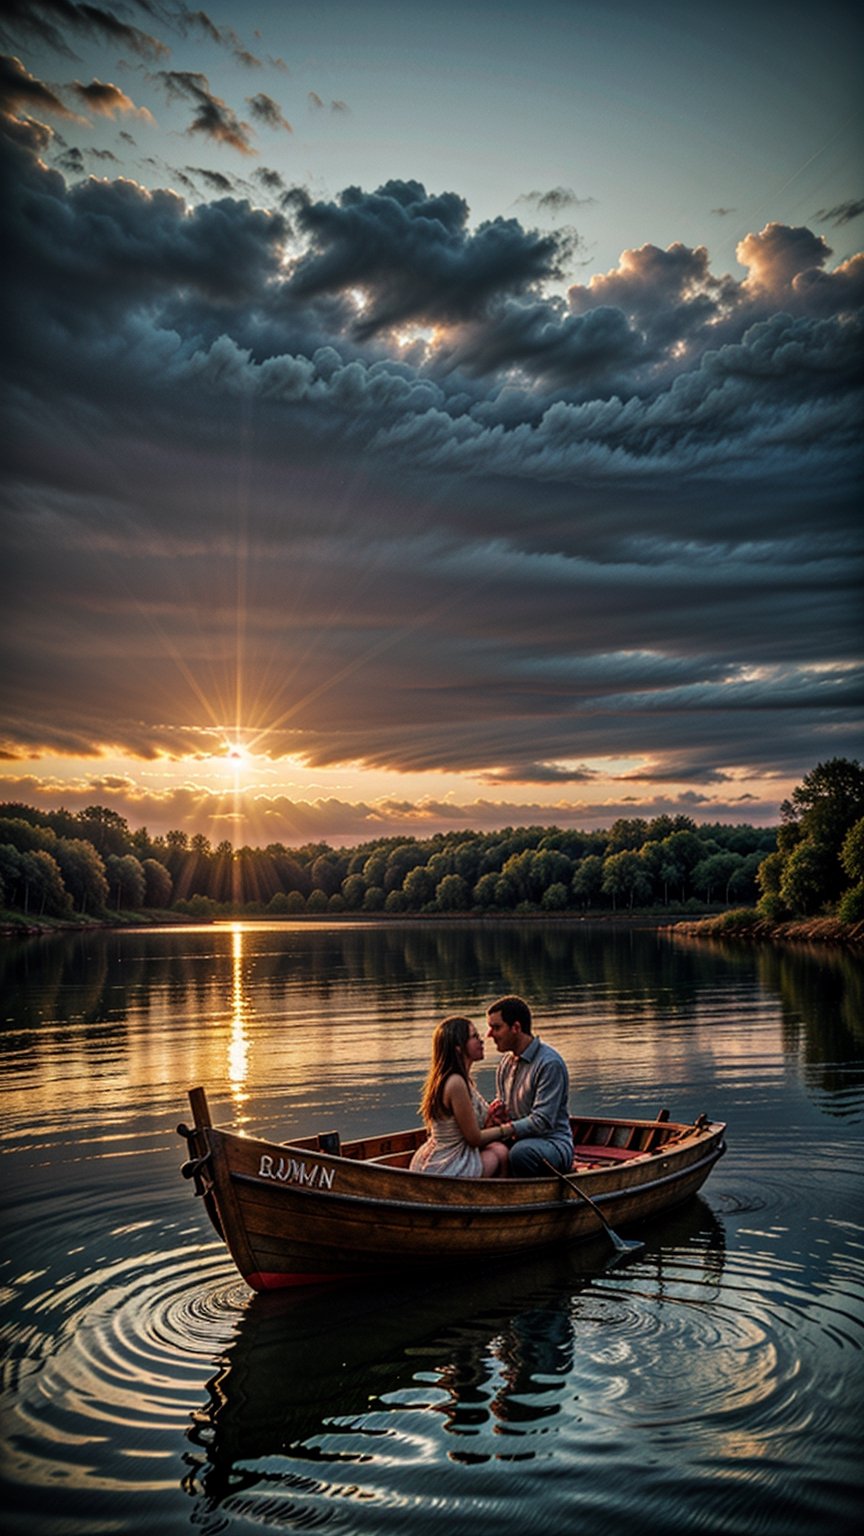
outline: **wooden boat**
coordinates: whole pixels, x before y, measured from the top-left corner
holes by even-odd
[[[664,1110],[657,1119],[573,1118],[575,1153],[571,1172],[527,1179],[455,1179],[411,1172],[407,1164],[427,1133],[420,1128],[342,1143],[336,1131],[276,1144],[214,1128],[203,1088],[193,1088],[189,1096],[195,1123],[177,1127],[189,1144],[190,1157],[181,1171],[193,1181],[211,1220],[247,1284],[258,1292],[454,1262],[493,1261],[598,1237],[606,1222],[623,1225],[645,1222],[696,1193],[725,1149],[725,1125],[701,1115],[691,1124],[672,1122]]]

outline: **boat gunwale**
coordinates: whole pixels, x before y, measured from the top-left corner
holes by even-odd
[[[348,1194],[319,1186],[308,1187],[291,1180],[276,1183],[256,1175],[229,1168],[227,1173],[232,1181],[263,1190],[317,1199],[326,1205],[340,1204],[437,1216],[446,1215],[457,1219],[480,1216],[499,1217],[509,1209],[519,1215],[564,1210],[580,1201],[580,1196],[571,1184],[571,1194],[547,1201],[520,1202],[509,1207],[504,1202],[459,1204],[452,1202],[437,1204],[430,1201],[404,1200],[368,1194]],[[659,1178],[627,1184],[617,1189],[597,1190],[592,1185],[592,1198],[596,1204],[614,1204],[615,1200],[631,1199],[677,1181],[715,1163],[726,1151],[723,1126],[720,1136],[703,1156],[694,1162],[687,1162],[662,1174]],[[511,1188],[541,1182],[535,1179],[501,1181],[501,1188]],[[492,1180],[458,1180],[459,1186],[470,1185],[474,1187],[492,1183]],[[409,1173],[408,1169],[387,1169],[387,1173]],[[561,1180],[565,1185],[573,1175],[561,1173]],[[413,1173],[412,1178],[427,1180],[431,1176]],[[620,1170],[611,1169],[594,1171],[612,1173]],[[543,1183],[551,1182],[545,1177]]]

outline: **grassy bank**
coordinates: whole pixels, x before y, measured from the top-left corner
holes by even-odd
[[[843,944],[858,948],[864,947],[864,922],[844,923],[833,917],[814,917],[775,922],[762,918],[756,910],[750,907],[730,910],[701,919],[680,921],[672,925],[676,931],[699,937],[718,937],[755,942]]]

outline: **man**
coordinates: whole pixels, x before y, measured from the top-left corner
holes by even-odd
[[[548,1162],[561,1172],[569,1170],[574,1155],[569,1113],[569,1079],[566,1065],[560,1054],[532,1033],[531,1013],[526,1001],[510,994],[499,999],[487,1009],[488,1034],[503,1057],[497,1069],[496,1090],[502,1109],[494,1115],[497,1122],[502,1122],[506,1140],[511,1137],[509,1171],[513,1176],[525,1177],[548,1173]]]

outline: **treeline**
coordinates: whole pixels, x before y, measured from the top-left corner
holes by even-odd
[[[715,824],[698,827],[687,816],[620,819],[606,832],[588,833],[540,826],[483,833],[449,832],[426,839],[382,838],[343,850],[321,843],[234,848],[228,841],[212,846],[206,836],[175,831],[152,839],[144,828],[133,832],[119,814],[98,805],[79,812],[40,812],[21,804],[0,804],[0,903],[33,916],[90,915],[169,908],[185,916],[204,917],[230,912],[281,915],[339,913],[563,912],[756,900],[758,866],[777,845],[773,830]]]
[[[32,918],[167,911],[196,918],[235,914],[284,916],[333,913],[558,913],[758,903],[771,916],[835,906],[864,884],[864,832],[852,830],[864,812],[864,771],[839,759],[815,769],[785,808],[780,831],[743,825],[697,824],[684,815],[618,819],[607,831],[589,832],[538,826],[489,832],[448,832],[425,839],[383,838],[342,850],[323,843],[236,848],[177,830],[152,838],[144,828],[133,831],[118,813],[96,805],[79,812],[42,812],[21,804],[0,804],[0,906]]]

